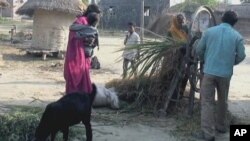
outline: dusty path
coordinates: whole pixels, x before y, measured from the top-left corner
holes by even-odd
[[[3,56],[4,66],[0,67],[0,105],[30,105],[34,106],[41,105],[46,105],[49,101],[53,101],[59,98],[64,92],[63,65],[63,61],[49,57],[47,61],[41,61],[42,58],[25,55],[25,52],[20,52],[19,50],[12,47],[0,45],[0,52]],[[133,122],[129,124],[122,125],[118,124],[101,126],[99,122],[94,124],[94,138],[98,141],[126,141],[130,140],[145,141],[164,141],[168,140],[170,141],[181,140],[176,137],[173,137],[170,131],[175,127],[175,121],[170,119],[161,121],[163,119],[156,119],[152,118],[146,122]],[[250,73],[250,59],[248,56],[247,59],[241,64],[235,68],[235,74],[232,80],[229,98],[230,100],[229,107],[233,114],[240,118],[242,122],[246,122],[250,123]],[[122,69],[122,63],[117,61],[121,55],[121,52],[115,52],[122,47],[123,37],[102,37],[100,50],[95,52],[101,63],[102,70],[91,70],[92,81],[96,83],[105,83],[115,78],[120,78]],[[228,134],[226,134],[216,140],[229,141]],[[247,47],[247,54],[250,55],[250,49]],[[155,126],[149,123],[153,123],[156,121]],[[124,120],[131,120],[124,117]],[[33,102],[34,99],[38,99]]]
[[[229,95],[229,109],[232,113],[234,115],[238,118],[239,118],[240,122],[246,123],[250,124],[250,72],[250,49],[248,45],[246,48],[246,54],[247,56],[245,60],[240,64],[234,68],[234,74],[231,81]]]
[[[40,57],[36,57],[28,55],[21,51],[9,46],[1,46],[1,52],[4,62],[4,66],[0,67],[0,73],[2,74],[0,77],[0,91],[8,94],[1,94],[1,102],[5,102],[13,104],[28,104],[28,102],[32,101],[32,97],[41,99],[45,101],[48,101],[56,99],[61,96],[64,90],[63,65],[64,61],[53,58],[49,58],[45,61],[42,61]],[[119,59],[121,52],[115,52],[121,47],[120,42],[121,39],[117,39],[109,38],[109,40],[101,39],[101,47],[99,51],[95,51],[96,56],[100,59],[102,69],[98,70],[91,70],[91,77],[93,82],[98,83],[105,83],[115,78],[119,78],[121,74],[121,62],[117,62]]]
[[[3,55],[4,65],[0,67],[0,107],[4,105],[21,105],[40,106],[44,106],[51,101],[53,101],[61,97],[64,92],[64,85],[65,85],[63,77],[63,61],[57,59],[49,58],[45,61],[42,61],[40,57],[29,56],[15,48],[1,45],[0,53]],[[123,124],[102,125],[100,124],[106,120],[99,122],[93,122],[94,139],[98,141],[125,141],[129,140],[146,141],[150,141],[155,140],[160,141],[171,140],[175,141],[174,137],[170,136],[166,129],[171,129],[169,128],[154,126],[150,126],[146,123],[134,123],[136,122],[128,123],[130,118],[124,117],[119,123],[125,123]],[[122,38],[101,38],[101,47],[99,51],[94,51],[100,60],[102,69],[100,70],[91,70],[92,81],[96,83],[105,83],[115,78],[120,78],[121,74],[121,62],[117,62],[120,56],[121,52],[113,53],[121,47]],[[96,116],[96,111],[94,109],[93,116]],[[0,108],[0,111],[4,111],[6,109]],[[148,122],[155,120],[151,119]],[[99,109],[97,112],[101,112]],[[169,122],[163,122],[167,124]]]

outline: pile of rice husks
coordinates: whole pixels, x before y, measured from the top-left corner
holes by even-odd
[[[134,49],[136,48],[140,50],[140,57],[136,61],[135,66],[137,67],[137,71],[135,71],[130,67],[128,70],[129,77],[124,79],[114,80],[106,84],[108,88],[109,87],[115,87],[119,94],[119,98],[130,103],[130,108],[137,109],[137,110],[142,109],[146,109],[155,111],[160,108],[162,108],[168,96],[168,90],[174,89],[173,80],[176,74],[180,74],[181,64],[183,59],[183,55],[180,50],[181,43],[174,40],[166,37],[163,41],[148,41],[143,44],[137,45],[128,49]]]

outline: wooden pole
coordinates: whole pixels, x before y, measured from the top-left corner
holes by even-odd
[[[141,39],[141,43],[143,43],[144,37],[144,0],[141,0],[141,17],[140,28],[141,26],[140,30],[141,28],[140,33]]]
[[[0,18],[2,18],[2,7],[0,5]]]

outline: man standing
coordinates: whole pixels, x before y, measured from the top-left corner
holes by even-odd
[[[202,80],[201,91],[201,131],[195,136],[208,141],[215,141],[215,131],[222,133],[226,133],[226,127],[225,123],[227,108],[227,103],[230,80],[233,73],[233,66],[238,64],[245,59],[245,49],[242,36],[232,27],[237,23],[238,19],[237,14],[233,11],[226,11],[222,17],[222,22],[220,25],[210,28],[203,34],[201,39],[196,49],[196,52],[199,56],[201,60],[204,60],[204,76]],[[215,88],[217,91],[217,97],[218,99],[216,107],[216,116],[214,115],[215,105]]]
[[[130,63],[130,64],[132,68],[132,69],[135,73],[136,75],[136,69],[134,65],[135,65],[135,60],[137,56],[138,58],[139,52],[137,49],[126,49],[127,48],[132,47],[132,46],[140,43],[140,39],[139,35],[135,32],[135,27],[134,23],[130,22],[128,24],[128,34],[127,34],[125,39],[124,42],[125,48],[124,53],[123,51],[122,57],[124,58],[123,63],[123,77],[124,79],[127,75],[128,64]]]

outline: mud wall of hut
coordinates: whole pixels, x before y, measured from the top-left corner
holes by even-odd
[[[235,26],[235,27],[246,39],[250,37],[250,27],[249,29],[250,23],[250,14],[249,16],[250,10],[250,3],[243,3],[245,4],[237,5],[231,5],[226,8],[229,9],[236,11],[239,17],[238,23]]]
[[[250,43],[250,27],[249,29],[250,23],[250,18],[239,18],[239,19],[235,26],[234,27],[246,40],[247,43]],[[220,24],[221,22],[221,14],[218,14],[216,17],[217,24]]]
[[[239,19],[234,28],[241,33],[246,40],[247,43],[250,43],[250,27],[249,29],[250,21],[250,15],[248,14],[250,11],[250,3],[243,3],[245,4],[235,5],[229,5],[224,9],[229,10],[233,10],[237,12]],[[221,23],[221,18],[224,11],[215,11],[215,13],[217,24]]]
[[[65,51],[67,46],[69,30],[69,27],[72,23],[75,17],[74,15],[64,13],[60,12],[54,12],[42,10],[36,10],[35,15],[34,13],[33,31],[32,48],[37,49],[47,50],[54,51]]]
[[[106,29],[126,29],[127,25],[127,23],[131,21],[135,22],[138,26],[140,25],[141,9],[141,0],[102,0],[97,4],[101,7],[103,14],[102,12],[102,17],[100,23],[100,27]],[[145,0],[144,9],[144,14],[145,14],[144,18],[145,22],[145,27],[147,27],[150,23],[152,21],[156,18],[156,15],[160,15],[164,8],[169,7],[169,1],[167,0]]]

